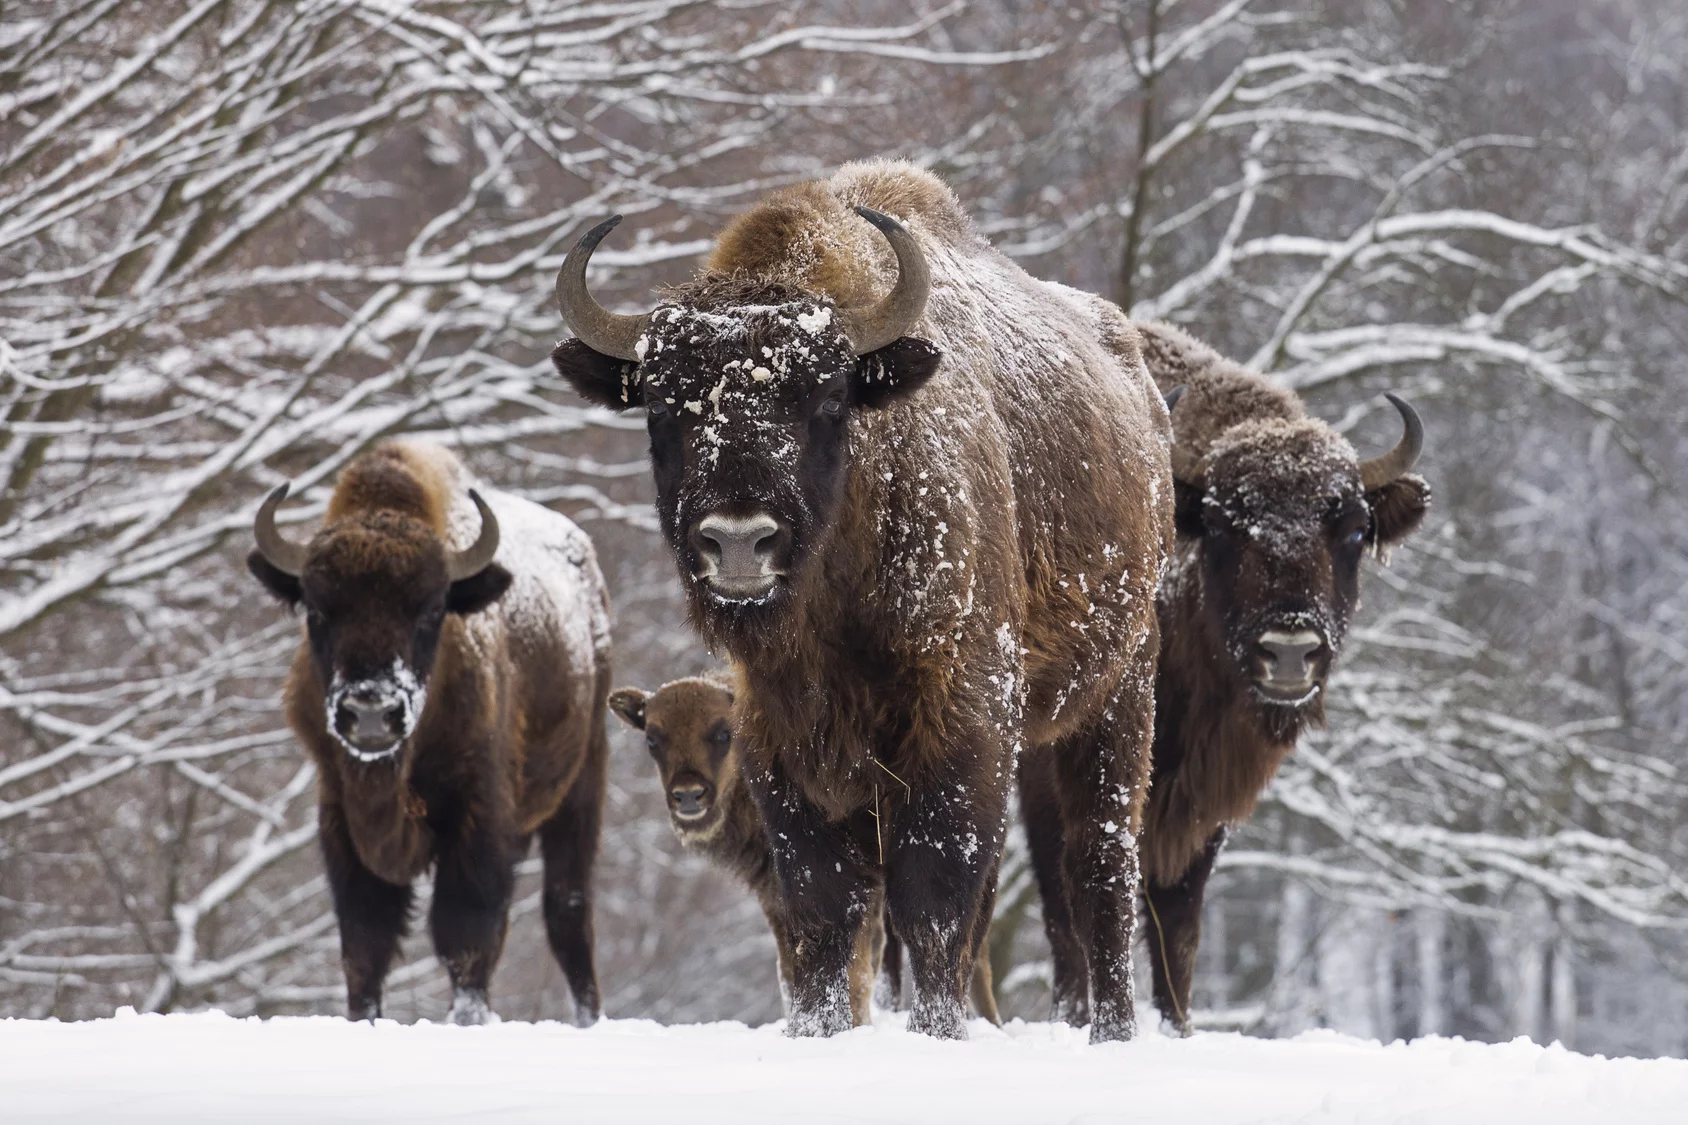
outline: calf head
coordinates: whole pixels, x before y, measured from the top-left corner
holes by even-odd
[[[727,688],[706,679],[692,678],[671,682],[652,694],[637,688],[620,688],[609,696],[609,706],[626,724],[644,732],[646,744],[659,771],[673,829],[683,842],[707,841],[722,828],[724,797],[738,781],[739,766],[733,746],[731,715],[733,696]]]
[[[583,274],[592,251],[618,220],[612,219],[588,233],[568,256],[556,288],[563,317],[577,338],[560,342],[551,358],[559,371],[586,399],[615,408],[641,407],[646,413],[660,522],[678,565],[695,620],[712,636],[729,640],[736,629],[777,630],[837,524],[847,477],[853,415],[884,406],[922,386],[937,369],[941,353],[931,342],[905,334],[921,316],[930,284],[926,263],[913,236],[898,221],[865,208],[855,209],[886,235],[899,261],[899,278],[888,296],[864,309],[839,309],[827,298],[784,283],[715,274],[669,291],[665,302],[648,315],[622,316],[604,311],[587,292]]]
[[[1407,402],[1390,394],[1406,428],[1401,440],[1389,454],[1361,462],[1347,441],[1323,422],[1300,417],[1246,420],[1225,430],[1198,461],[1175,447],[1176,517],[1180,537],[1197,541],[1203,624],[1277,727],[1322,717],[1322,693],[1358,601],[1359,563],[1367,548],[1380,553],[1416,529],[1431,503],[1427,483],[1409,471],[1422,447],[1422,424]]]
[[[325,727],[352,758],[365,763],[397,756],[414,732],[422,712],[447,613],[472,614],[494,603],[511,584],[511,575],[492,560],[500,541],[497,518],[477,492],[470,493],[482,519],[477,541],[465,551],[452,551],[427,522],[403,508],[356,511],[323,526],[306,546],[285,539],[275,525],[275,511],[290,489],[285,483],[264,500],[255,519],[256,550],[247,558],[250,571],[274,595],[291,606],[304,606],[311,661],[326,699]]]

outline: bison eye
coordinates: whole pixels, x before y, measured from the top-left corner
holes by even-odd
[[[668,408],[666,404],[660,400],[652,400],[647,406],[649,416],[653,418],[658,418],[662,417],[668,413]]]
[[[711,740],[718,746],[725,746],[731,742],[731,731],[724,729],[714,732]]]
[[[845,407],[844,399],[837,397],[830,397],[821,404],[821,411],[830,418],[836,419],[843,415]]]

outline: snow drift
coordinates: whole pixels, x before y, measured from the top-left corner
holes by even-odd
[[[1090,1047],[1081,1029],[1015,1022],[1000,1030],[974,1020],[971,1043],[940,1042],[904,1031],[904,1015],[879,1014],[877,1024],[827,1040],[787,1040],[777,1026],[751,1029],[739,1024],[664,1026],[649,1022],[609,1020],[587,1031],[552,1023],[460,1028],[440,1025],[356,1024],[329,1017],[238,1020],[218,1013],[141,1017],[126,1009],[111,1019],[77,1023],[0,1020],[0,1122],[203,1122],[455,1121],[640,1123],[851,1122],[985,1125],[1181,1121],[1197,1125],[1241,1123],[1508,1123],[1682,1122],[1688,1115],[1688,1061],[1591,1058],[1521,1040],[1497,1046],[1434,1038],[1385,1046],[1321,1031],[1277,1042],[1216,1033],[1180,1040],[1149,1035],[1133,1043]]]

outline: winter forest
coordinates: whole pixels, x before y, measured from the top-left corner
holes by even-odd
[[[648,687],[709,668],[654,515],[643,420],[583,404],[547,361],[563,330],[551,285],[569,247],[606,214],[629,219],[593,258],[592,289],[609,308],[647,310],[654,287],[688,279],[726,221],[766,191],[871,155],[902,156],[944,177],[991,240],[1030,273],[1106,296],[1140,319],[1168,319],[1281,383],[1364,450],[1388,449],[1401,425],[1382,392],[1406,394],[1423,414],[1434,509],[1415,538],[1362,573],[1363,602],[1330,690],[1328,727],[1305,736],[1246,825],[1232,835],[1208,892],[1194,996],[1196,1026],[1278,1038],[1321,1026],[1372,1038],[1534,1039],[1601,1054],[1688,1055],[1688,491],[1688,41],[1681,0],[604,0],[150,0],[25,0],[0,6],[0,1016],[68,1019],[214,1008],[239,1016],[343,1012],[338,936],[316,843],[314,773],[281,718],[279,692],[300,628],[245,572],[255,508],[273,487],[294,482],[283,524],[297,536],[316,524],[338,470],[383,437],[418,434],[452,446],[481,479],[570,515],[594,540],[614,605],[614,683]],[[756,902],[732,880],[679,851],[644,744],[615,722],[597,889],[597,954],[605,1014],[680,1023],[780,1018],[773,944]],[[1051,968],[1022,833],[1010,831],[988,952],[1004,1017],[1048,1018]],[[572,999],[543,936],[536,856],[525,861],[492,1002],[507,1021],[566,1018]],[[388,1016],[438,1018],[450,993],[424,933],[413,933],[388,984]]]

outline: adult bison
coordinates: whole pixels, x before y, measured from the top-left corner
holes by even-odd
[[[264,586],[288,605],[305,607],[305,632],[286,681],[284,704],[289,724],[318,766],[319,837],[339,926],[350,1017],[379,1017],[383,981],[408,923],[413,880],[431,865],[436,869],[430,924],[436,952],[450,975],[454,996],[449,1019],[474,1024],[488,1018],[487,988],[505,939],[515,864],[537,831],[545,864],[543,906],[550,943],[575,996],[577,1020],[591,1023],[600,1010],[593,956],[591,873],[598,841],[606,759],[605,703],[609,673],[608,604],[591,543],[570,520],[516,497],[474,492],[467,471],[447,449],[415,442],[389,442],[350,463],[337,482],[323,524],[306,546],[285,539],[274,519],[289,486],[278,487],[259,508],[249,568]]]
[[[591,230],[568,256],[556,284],[564,320],[575,334],[552,353],[557,369],[590,401],[646,410],[661,525],[677,562],[695,625],[739,667],[734,724],[771,841],[794,944],[793,1035],[828,1035],[851,1027],[848,972],[857,934],[882,889],[913,970],[912,1030],[963,1038],[963,989],[992,904],[1014,759],[1047,773],[1058,796],[1068,882],[1094,1000],[1093,1040],[1125,1038],[1134,1032],[1130,952],[1137,878],[1135,835],[1147,783],[1157,631],[1152,595],[1171,544],[1171,496],[1166,411],[1142,364],[1133,326],[1106,301],[1033,279],[987,245],[943,183],[905,163],[868,163],[774,193],[730,224],[702,275],[667,292],[651,314],[613,315],[590,298],[584,280],[589,255],[617,220]]]
[[[1404,422],[1405,434],[1390,452],[1364,461],[1330,425],[1306,416],[1300,398],[1223,357],[1174,326],[1140,325],[1148,368],[1172,400],[1178,551],[1158,594],[1161,636],[1152,785],[1141,844],[1155,1000],[1163,1016],[1185,1032],[1205,885],[1229,825],[1245,819],[1305,727],[1323,723],[1325,685],[1358,603],[1359,564],[1367,549],[1382,554],[1417,528],[1431,504],[1428,484],[1410,471],[1422,447],[1422,425],[1405,400],[1389,395]],[[1076,993],[1081,985],[1073,939],[1053,938],[1055,987]]]

